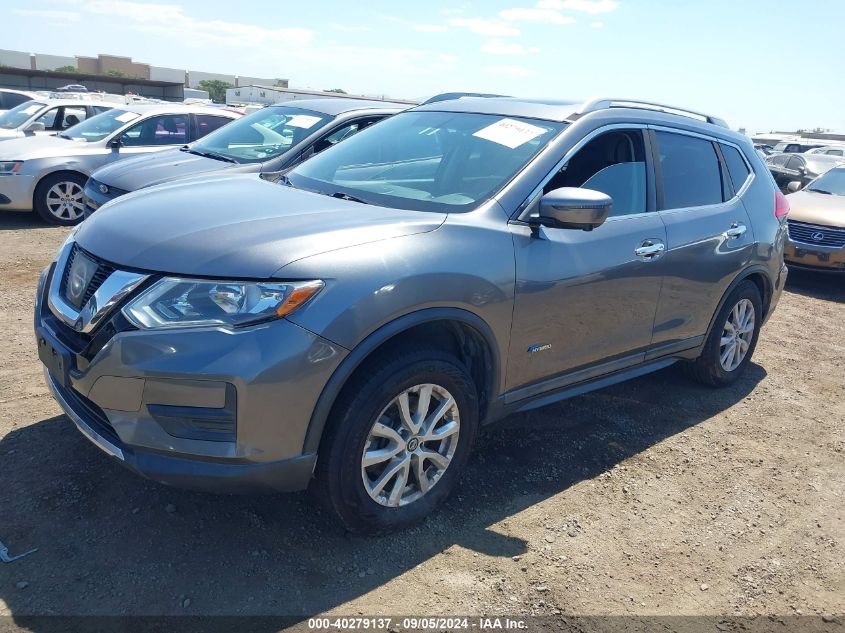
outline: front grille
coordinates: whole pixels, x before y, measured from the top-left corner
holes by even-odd
[[[82,419],[98,434],[116,446],[121,446],[122,442],[112,426],[103,410],[93,402],[72,388],[64,387],[54,382],[55,388],[64,400],[73,410]]]
[[[67,286],[69,274],[75,257],[80,250],[88,257],[97,263],[97,268],[87,286],[80,305],[84,307],[96,291],[102,284],[114,271],[114,267],[80,248],[78,245],[74,244],[64,269],[60,289],[61,295],[67,298]]]
[[[788,225],[789,236],[792,241],[810,245],[837,248],[845,247],[845,228],[834,227],[807,223],[789,220]]]

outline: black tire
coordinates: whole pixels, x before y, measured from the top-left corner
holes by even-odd
[[[694,361],[685,364],[686,373],[694,380],[713,387],[723,387],[735,382],[744,372],[750,362],[756,346],[763,317],[761,294],[756,284],[748,279],[741,282],[730,294],[716,316],[700,357]],[[750,301],[754,309],[754,330],[745,356],[737,366],[729,371],[723,366],[720,359],[722,334],[731,312],[743,300]]]
[[[78,217],[71,217],[75,213],[68,212],[66,218],[54,213],[48,200],[48,196],[55,186],[65,184],[64,188],[75,192],[77,186],[79,190],[79,204],[83,204],[81,196],[81,192],[88,178],[81,174],[72,172],[62,172],[54,174],[48,175],[39,182],[35,190],[33,202],[33,211],[44,221],[52,225],[71,226],[78,224],[84,220],[84,207],[78,209],[74,208],[74,212],[78,211]]]
[[[420,522],[447,498],[467,461],[478,430],[478,405],[475,385],[465,366],[452,355],[438,350],[414,347],[401,347],[382,354],[355,374],[343,391],[334,407],[322,440],[312,489],[323,505],[335,514],[348,531],[358,534],[376,535],[388,533]],[[366,491],[362,476],[362,457],[369,433],[377,418],[394,399],[407,389],[430,382],[448,390],[458,407],[459,423],[455,452],[441,476],[421,498],[399,507],[387,507],[376,502]]]

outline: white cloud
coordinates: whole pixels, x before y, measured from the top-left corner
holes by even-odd
[[[429,24],[417,23],[413,25],[414,30],[421,32],[441,32],[446,31],[450,28],[444,24]]]
[[[453,26],[467,28],[473,33],[490,37],[513,37],[521,35],[519,29],[499,20],[491,20],[479,18],[454,18],[449,20],[449,24]]]
[[[19,9],[14,9],[12,13],[27,17],[32,17],[63,22],[78,22],[80,18],[78,13],[69,11],[53,10],[41,10]]]
[[[346,33],[369,32],[373,30],[369,27],[365,26],[348,25],[336,23],[330,23],[328,26],[333,30]]]
[[[528,22],[535,22],[549,24],[570,24],[576,21],[573,17],[563,15],[556,10],[552,9],[536,8],[511,8],[513,9],[504,10],[499,13],[500,17],[509,22],[523,21]]]
[[[592,14],[610,13],[619,7],[619,3],[615,0],[538,0],[537,7],[543,9],[564,10],[568,10]]]
[[[538,74],[536,71],[522,66],[514,65],[496,65],[492,66],[488,66],[486,70],[491,73],[499,75],[506,75],[514,77],[532,77]]]
[[[249,24],[216,20],[203,20],[187,15],[179,5],[136,2],[121,0],[93,0],[81,6],[80,10],[84,12],[121,18],[123,27],[132,26],[137,30],[160,35],[180,35],[187,41],[194,45],[202,42],[218,45],[259,47],[271,44],[294,48],[311,42],[314,34],[310,29],[294,27],[273,29]]]
[[[600,21],[594,21],[589,25],[593,28],[599,29],[604,27],[604,22]]]
[[[480,50],[486,53],[498,55],[525,55],[531,53],[539,53],[540,49],[535,47],[527,48],[518,43],[499,40],[494,40],[489,41],[482,45]]]

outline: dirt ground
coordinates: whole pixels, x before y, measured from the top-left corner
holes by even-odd
[[[764,329],[750,371],[732,388],[717,391],[690,383],[674,368],[507,420],[481,437],[465,478],[446,506],[418,528],[384,538],[365,539],[344,535],[306,496],[224,497],[165,488],[123,470],[78,433],[47,393],[34,346],[31,311],[38,272],[49,262],[68,230],[33,223],[27,215],[0,216],[0,326],[6,346],[0,365],[0,539],[13,554],[36,547],[37,553],[0,567],[0,613],[14,629],[27,615],[112,614],[196,615],[200,614],[367,615],[620,614],[748,615],[843,614],[845,605],[845,279],[793,272],[777,312]]]

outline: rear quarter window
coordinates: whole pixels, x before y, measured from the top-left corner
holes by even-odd
[[[744,185],[750,174],[748,167],[739,150],[732,146],[720,144],[720,147],[727,166],[730,178],[735,192],[740,190]]]

